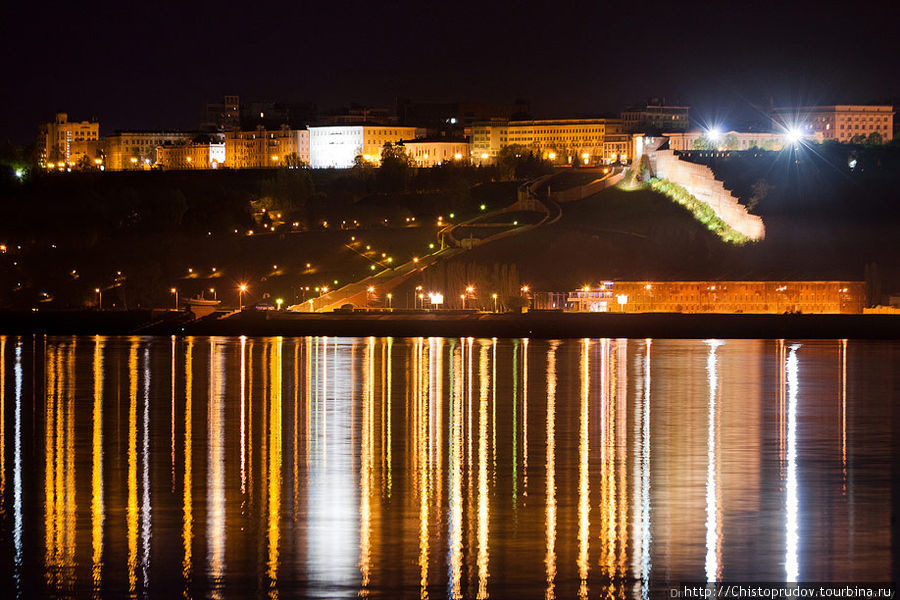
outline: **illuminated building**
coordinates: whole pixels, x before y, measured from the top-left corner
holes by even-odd
[[[633,106],[620,113],[624,124],[625,131],[629,133],[644,132],[649,129],[658,129],[662,131],[683,131],[687,129],[690,123],[688,106],[675,106],[665,105],[664,100],[654,99],[646,104]]]
[[[521,145],[554,163],[569,164],[573,163],[596,164],[607,162],[603,144],[608,138],[630,144],[626,136],[619,140],[614,137],[623,133],[622,122],[617,119],[602,119],[570,119],[515,121],[492,121],[475,123],[472,127],[472,150],[474,161],[483,162],[494,160],[501,147],[509,145]]]
[[[225,166],[236,169],[276,167],[285,166],[297,166],[310,163],[310,133],[304,129],[294,130],[285,125],[277,130],[266,130],[261,126],[252,131],[233,131],[225,133]]]
[[[166,144],[189,143],[195,134],[186,132],[168,131],[117,131],[116,133],[104,137],[101,144],[104,152],[106,170],[114,171],[147,169],[157,162],[156,149]]]
[[[204,169],[215,169],[225,163],[226,151],[224,142],[205,142],[201,143],[177,144],[162,145],[157,148],[157,163],[160,168],[169,170]]]
[[[349,125],[347,126],[318,126],[309,128],[310,165],[314,168],[348,168],[352,166],[356,157],[361,156],[367,161],[377,165],[380,161],[382,149],[386,143],[397,143],[415,138],[417,131],[416,127],[368,125]]]
[[[66,113],[61,112],[56,114],[55,120],[42,125],[39,140],[41,166],[48,168],[74,166],[86,156],[91,162],[96,158],[99,140],[99,123],[86,121],[78,122],[68,122]]]
[[[849,142],[859,136],[867,138],[876,132],[884,143],[893,139],[893,105],[835,105],[826,106],[775,107],[771,114],[776,129],[787,129],[798,128],[808,135],[821,134],[823,139]]]
[[[439,140],[430,141],[422,139],[402,142],[409,157],[420,167],[431,167],[454,161],[469,161],[470,155],[470,146],[468,142]]]
[[[815,314],[862,313],[865,305],[865,282],[859,281],[618,281],[604,283],[598,286],[588,286],[567,294],[566,310],[576,312],[621,312],[632,313],[655,312],[686,313],[773,313],[798,312]]]
[[[746,151],[756,149],[770,151],[781,151],[790,141],[790,134],[786,132],[777,133],[765,132],[714,132],[693,131],[684,133],[662,133],[663,137],[669,139],[669,149],[676,151],[705,150],[738,151]],[[816,131],[804,136],[808,142],[820,143],[822,138]]]

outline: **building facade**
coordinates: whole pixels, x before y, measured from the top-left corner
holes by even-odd
[[[629,147],[630,141],[623,134],[622,122],[618,119],[559,119],[555,120],[501,121],[478,122],[472,125],[472,155],[475,162],[490,162],[495,160],[501,148],[508,145],[520,145],[539,154],[542,158],[558,164],[600,164],[608,161],[607,149],[619,156],[621,147]],[[613,145],[605,148],[604,143],[609,139],[625,145]],[[623,136],[619,140],[613,136]]]
[[[652,101],[646,104],[630,107],[621,113],[621,117],[626,132],[631,133],[646,132],[651,129],[674,132],[687,130],[690,124],[689,106],[674,106],[666,105],[661,101]]]
[[[224,164],[226,159],[225,142],[207,142],[205,143],[169,144],[159,146],[156,151],[157,165],[165,170],[215,169]]]
[[[115,171],[148,169],[157,163],[157,148],[167,144],[189,143],[195,134],[187,132],[167,131],[119,131],[103,138],[101,145],[104,156],[104,162],[106,170]]]
[[[694,131],[682,133],[663,133],[663,137],[669,139],[669,149],[677,151],[702,150],[735,151],[744,151],[756,149],[771,151],[779,151],[783,149],[787,142],[785,133],[754,132],[740,132],[732,131],[724,133],[720,133],[713,138],[707,132]],[[806,140],[813,142],[820,142],[821,138],[811,133]]]
[[[67,113],[60,112],[55,115],[54,121],[43,124],[38,142],[40,149],[40,163],[42,167],[50,169],[57,168],[70,168],[75,166],[86,158],[92,162],[98,159],[99,139],[99,123],[86,121],[78,122],[68,122]]]
[[[261,168],[308,165],[310,161],[310,131],[305,129],[291,129],[286,125],[277,130],[266,130],[262,126],[252,131],[233,131],[225,133],[225,166],[233,169]]]
[[[657,312],[684,313],[762,313],[779,314],[787,312],[797,312],[815,314],[834,314],[838,313],[861,314],[866,304],[865,282],[861,281],[622,281],[604,283],[598,286],[588,286],[567,294],[566,310],[577,312],[615,312],[634,313]]]
[[[362,156],[364,160],[376,164],[380,163],[382,149],[386,143],[396,144],[405,140],[412,140],[416,138],[417,128],[405,126],[387,125],[349,125],[347,126],[321,126],[309,128],[310,165],[314,168],[347,168],[352,167],[357,156]]]
[[[421,139],[402,142],[410,159],[419,167],[429,167],[438,166],[450,162],[468,162],[470,158],[470,143],[462,141],[430,140]]]
[[[893,139],[893,105],[835,105],[826,106],[779,107],[772,109],[772,119],[776,129],[783,130],[798,128],[808,135],[820,134],[823,139],[841,142],[850,142],[855,140],[869,139],[872,134],[878,134],[882,142],[887,142]]]

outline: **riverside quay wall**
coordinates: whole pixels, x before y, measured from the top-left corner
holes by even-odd
[[[755,241],[765,239],[765,225],[759,216],[749,214],[744,206],[725,188],[723,183],[715,178],[713,171],[707,166],[682,160],[671,150],[660,150],[655,153],[655,176],[668,180],[684,188],[698,200],[710,206],[718,217],[738,232]]]

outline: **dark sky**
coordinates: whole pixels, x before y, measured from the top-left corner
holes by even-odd
[[[728,124],[774,97],[777,102],[873,102],[900,98],[897,1],[819,2],[604,2],[596,0],[517,3],[404,1],[257,2],[136,2],[4,1],[0,27],[2,70],[0,139],[32,142],[39,123],[63,109],[74,119],[98,118],[102,134],[123,128],[195,128],[203,105],[233,91],[244,99],[311,100],[324,109],[352,102],[393,107],[396,96],[438,100],[460,99],[509,102],[519,97],[529,100],[536,117],[616,112],[629,103],[657,95],[691,104],[695,116]]]

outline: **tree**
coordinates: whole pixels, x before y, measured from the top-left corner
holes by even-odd
[[[283,166],[290,169],[305,168],[309,166],[307,162],[303,161],[300,157],[296,152],[293,152],[287,155],[286,155],[283,162]]]
[[[398,192],[406,189],[413,170],[413,162],[407,154],[405,148],[400,144],[395,145],[387,142],[382,149],[380,166],[376,175],[376,181],[379,191],[386,192]]]
[[[765,199],[773,189],[773,186],[763,179],[760,179],[751,186],[751,195],[747,202],[746,207],[748,211],[753,211],[758,206],[759,202]]]
[[[76,169],[84,171],[92,170],[95,168],[95,164],[88,155],[85,154],[80,156],[75,165]]]
[[[727,150],[737,150],[739,147],[739,141],[737,135],[733,133],[729,133],[724,137],[723,142],[721,147]]]
[[[883,143],[883,139],[880,133],[876,132],[872,132],[867,139],[867,145],[880,145]]]
[[[524,146],[516,144],[511,144],[501,148],[498,153],[496,162],[501,179],[509,180],[513,179],[534,178],[552,171],[552,166],[550,162],[541,158],[536,150],[530,150]]]
[[[692,149],[697,150],[714,150],[715,146],[706,136],[702,136],[695,139],[692,143]]]

